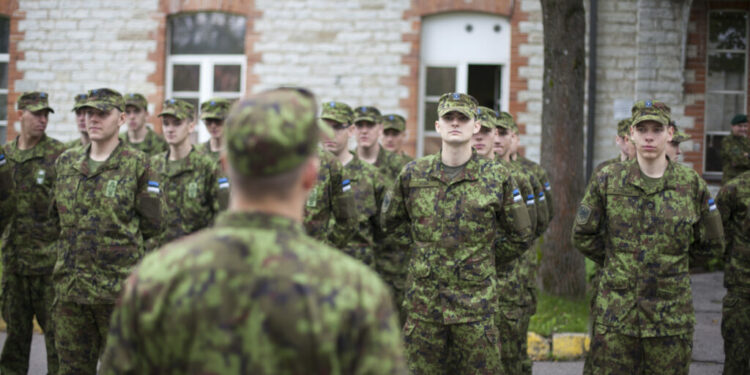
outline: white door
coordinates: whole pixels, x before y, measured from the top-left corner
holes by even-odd
[[[487,14],[461,12],[425,17],[422,22],[421,43],[419,122],[417,156],[436,153],[440,147],[440,139],[434,128],[434,124],[437,119],[437,103],[440,96],[447,92],[463,92],[474,96],[480,104],[494,109],[507,111],[509,99],[510,25],[506,18]]]

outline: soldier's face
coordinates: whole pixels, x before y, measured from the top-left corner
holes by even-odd
[[[747,137],[748,131],[748,123],[746,122],[744,123],[737,124],[731,126],[731,131],[733,135]]]
[[[395,129],[388,129],[383,131],[382,144],[383,148],[389,151],[396,152],[400,152],[405,138],[405,132],[402,132]]]
[[[511,152],[511,148],[513,140],[512,137],[512,133],[507,129],[502,128],[498,128],[497,131],[498,131],[496,139],[494,145],[494,149],[495,153],[504,158],[508,154]]]
[[[348,141],[352,131],[351,126],[328,119],[324,119],[327,125],[333,129],[334,133],[333,137],[329,137],[325,135],[321,135],[322,142],[324,149],[338,156],[347,151]]]
[[[120,127],[125,121],[125,114],[114,108],[105,111],[90,107],[84,109],[86,114],[85,116],[86,126],[89,136],[92,141],[106,141],[117,136]]]
[[[87,133],[85,117],[86,119],[85,112],[83,109],[79,109],[77,110],[76,111],[76,121],[78,129],[78,131],[82,133]]]
[[[471,142],[472,146],[480,156],[487,158],[494,154],[493,149],[495,137],[495,129],[485,128],[487,127],[481,127],[479,131],[471,137]]]
[[[681,151],[679,145],[679,143],[672,141],[671,141],[666,144],[666,155],[671,159],[669,160],[677,162],[680,155],[681,155]]]
[[[140,131],[145,125],[146,119],[148,112],[139,108],[135,106],[126,106],[126,112],[125,112],[127,120],[129,130],[136,131]]]
[[[635,157],[635,145],[630,140],[627,136],[616,136],[616,142],[622,154],[626,155],[627,159],[631,159]]]
[[[205,122],[206,127],[212,139],[221,139],[223,134],[223,120],[217,119],[206,119]]]
[[[45,132],[48,121],[49,110],[45,109],[33,112],[26,110],[21,110],[20,114],[21,134],[28,137],[37,138],[42,136]]]
[[[180,145],[189,140],[188,138],[194,127],[194,122],[189,119],[185,119],[181,120],[174,116],[169,115],[161,116],[162,120],[162,127],[165,139],[168,144],[172,146]]]
[[[655,160],[660,158],[664,158],[666,146],[667,142],[671,141],[672,137],[672,129],[662,124],[655,121],[643,121],[631,127],[631,137],[635,144],[636,154],[641,158],[647,160]]]
[[[382,124],[377,124],[373,122],[369,121],[357,121],[355,124],[355,128],[354,132],[357,142],[358,146],[366,148],[372,147],[376,145],[382,131]]]
[[[520,143],[520,138],[518,134],[514,132],[513,132],[511,136],[511,137],[510,151],[511,155],[517,154]]]
[[[435,124],[436,131],[441,135],[443,143],[450,144],[461,145],[470,142],[472,136],[480,130],[481,126],[479,122],[457,111],[453,111],[445,114],[438,119]]]

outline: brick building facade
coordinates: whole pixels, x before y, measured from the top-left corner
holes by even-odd
[[[150,101],[151,124],[159,131],[160,125],[155,115],[166,97],[181,97],[198,102],[216,94],[232,98],[278,85],[300,85],[312,89],[321,100],[341,100],[353,105],[375,105],[385,112],[401,113],[408,119],[408,153],[419,154],[435,150],[434,134],[430,134],[430,114],[436,89],[481,90],[482,101],[512,113],[520,124],[527,157],[540,159],[543,58],[542,8],[539,0],[266,0],[114,0],[103,2],[88,0],[0,0],[0,38],[6,38],[7,51],[0,50],[0,67],[6,76],[0,91],[0,126],[7,126],[7,138],[17,135],[15,101],[22,91],[46,90],[57,112],[51,116],[48,134],[63,140],[75,137],[74,115],[69,111],[74,95],[91,88],[108,86],[124,92],[142,92]],[[715,142],[728,131],[727,113],[747,110],[747,1],[678,0],[598,0],[597,67],[588,76],[596,79],[594,163],[613,157],[615,125],[636,98],[657,98],[670,104],[678,124],[694,138],[684,146],[686,163],[710,177]],[[740,39],[727,49],[722,40],[739,35]],[[461,51],[461,58],[452,59],[451,50]],[[446,40],[445,47],[435,42],[438,37]]]

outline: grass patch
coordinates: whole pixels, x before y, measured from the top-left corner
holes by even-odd
[[[578,300],[554,296],[540,291],[538,297],[537,310],[536,314],[531,317],[529,331],[548,337],[554,333],[571,332],[588,333],[589,306],[589,298]]]

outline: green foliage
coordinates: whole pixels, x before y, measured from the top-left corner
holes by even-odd
[[[561,297],[553,296],[540,291],[538,298],[537,311],[535,315],[531,317],[529,331],[548,337],[554,333],[571,332],[577,332],[584,333],[588,332],[589,306],[589,298],[581,299],[572,299]]]

